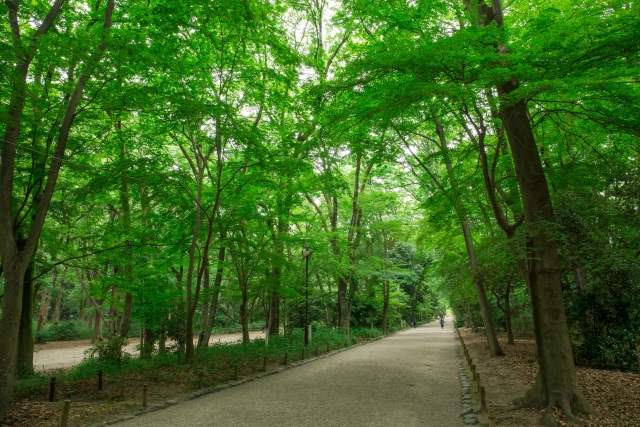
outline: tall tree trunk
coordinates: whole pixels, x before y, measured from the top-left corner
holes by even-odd
[[[383,290],[384,298],[382,316],[382,331],[387,333],[388,323],[388,316],[390,297],[390,284],[389,280],[383,280]]]
[[[102,334],[103,322],[103,317],[99,309],[97,308],[96,307],[96,312],[94,316],[93,317],[95,320],[94,329],[91,341],[92,344],[98,341],[102,340],[103,336]],[[98,301],[97,304],[101,304],[101,301]]]
[[[151,358],[154,347],[154,337],[153,330],[148,326],[144,328],[144,334],[143,341],[141,344],[143,350],[141,354],[143,358],[147,358],[147,359]]]
[[[561,283],[561,274],[557,242],[551,233],[544,231],[555,222],[551,198],[538,151],[527,115],[525,101],[518,101],[514,104],[504,106],[499,113],[504,124],[511,149],[520,191],[522,196],[525,220],[528,232],[528,266],[534,326],[540,370],[535,384],[527,393],[524,399],[525,404],[548,406],[545,418],[545,425],[558,425],[553,418],[553,407],[560,406],[569,420],[577,421],[572,415],[571,408],[587,413],[594,413],[593,409],[584,397],[578,386],[563,299]],[[504,97],[517,88],[517,83],[512,82],[499,87],[499,94]]]
[[[202,300],[201,304],[200,323],[200,332],[198,340],[197,347],[206,347],[208,343],[208,338],[205,342],[205,334],[208,327],[208,323],[209,301],[206,291],[210,288],[210,268],[209,263],[207,259],[203,261],[205,264],[204,279],[202,288],[205,293]]]
[[[224,241],[226,238],[226,233],[223,229],[220,234],[220,247],[218,253],[218,260],[216,270],[216,275],[214,280],[213,293],[209,309],[207,323],[203,337],[202,346],[208,346],[212,330],[216,317],[220,290],[223,277],[224,267],[224,263],[226,252],[226,246],[224,246]]]
[[[504,296],[505,302],[504,312],[506,327],[508,338],[508,344],[513,345],[515,344],[514,339],[511,320],[510,294],[511,290],[511,283],[507,283]]]
[[[128,182],[128,167],[124,166],[127,162],[126,149],[124,142],[122,142],[120,153],[120,161],[123,166],[121,176],[121,186],[120,191],[121,211],[123,226],[125,237],[125,247],[124,252],[127,262],[124,267],[125,283],[126,289],[130,289],[132,285],[132,265],[130,260],[131,256],[131,242],[130,238],[131,218]],[[125,295],[121,321],[119,327],[119,334],[122,338],[128,336],[132,321],[132,314],[133,296],[130,291],[126,290]],[[117,119],[116,128],[119,134],[121,130],[121,121]]]
[[[62,296],[62,282],[60,286],[60,291],[55,297],[54,310],[52,315],[51,320],[52,323],[56,323],[60,321],[61,308]]]
[[[36,296],[34,290],[33,278],[34,276],[34,264],[32,259],[25,273],[22,298],[22,305],[19,329],[18,338],[18,345],[16,361],[16,371],[25,374],[29,374],[33,372],[33,353],[34,349],[33,326],[34,309]]]
[[[250,343],[249,328],[249,314],[247,293],[248,289],[248,284],[246,283],[243,285],[245,290],[243,292],[240,309],[241,322],[242,332],[242,337],[243,343]]]
[[[11,92],[7,112],[3,115],[5,123],[5,131],[3,136],[0,169],[0,251],[4,281],[4,296],[2,300],[2,317],[0,317],[0,336],[3,340],[0,350],[0,411],[13,411],[13,390],[23,296],[24,275],[35,251],[53,192],[67,140],[65,132],[71,125],[72,119],[69,114],[69,104],[62,124],[55,151],[59,158],[53,157],[47,176],[47,181],[43,196],[38,204],[34,220],[30,228],[24,249],[18,251],[13,218],[14,210],[13,195],[16,152],[20,135],[22,114],[26,99],[28,70],[38,49],[38,41],[50,28],[61,10],[64,0],[56,0],[50,8],[46,16],[32,37],[31,42],[20,43],[20,26],[18,15],[19,1],[5,1],[9,17],[8,22],[14,41],[15,66],[10,74]],[[73,111],[77,105],[77,99]]]
[[[47,287],[43,287],[40,296],[40,303],[38,309],[38,315],[37,332],[41,332],[46,324],[51,306],[51,297]],[[55,284],[55,278],[54,280],[54,286]]]

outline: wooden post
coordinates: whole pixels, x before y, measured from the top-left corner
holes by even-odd
[[[316,346],[315,349],[315,357],[319,356],[318,355],[318,346]]]
[[[149,385],[145,384],[143,386],[143,407],[146,408],[148,407],[148,386]]]
[[[638,372],[640,375],[640,344],[636,344],[635,346],[635,350],[637,362]]]
[[[262,370],[266,372],[267,370],[267,356],[264,356],[263,359],[263,365]]]
[[[306,349],[302,348],[301,356],[301,360],[305,360],[305,350]]]
[[[54,401],[56,384],[56,377],[52,377],[50,383],[49,397],[49,401],[52,402]]]
[[[204,372],[202,371],[201,370],[198,374],[199,379],[198,380],[198,388],[201,389],[203,388],[203,380]]]
[[[234,380],[237,381],[239,380],[239,371],[238,364],[235,364],[234,367]]]
[[[471,368],[472,374],[474,381],[476,378],[476,369],[475,364],[471,364]]]
[[[68,427],[69,414],[70,410],[70,400],[65,400],[62,415],[60,427]]]
[[[326,349],[327,353],[330,352],[330,343],[327,342],[326,345]]]
[[[484,411],[486,410],[485,390],[484,386],[480,386],[479,388],[480,394],[481,406],[481,410]]]
[[[103,372],[101,368],[98,372],[98,390],[102,390],[103,388]]]
[[[496,421],[496,417],[495,412],[493,409],[488,409],[489,427],[497,427]]]
[[[288,365],[288,352],[285,352],[284,357],[284,364],[287,365]]]
[[[478,384],[479,387],[480,385],[480,373],[478,372],[476,372],[476,381]]]

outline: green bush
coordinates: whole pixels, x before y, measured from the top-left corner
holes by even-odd
[[[77,320],[68,320],[46,325],[41,331],[35,333],[35,338],[37,342],[65,341],[91,339],[93,330],[86,327],[85,323]]]
[[[109,336],[105,339],[100,341],[96,341],[90,348],[85,351],[85,359],[101,362],[120,364],[127,361],[131,356],[123,350],[124,346],[128,343],[128,338],[117,336]]]

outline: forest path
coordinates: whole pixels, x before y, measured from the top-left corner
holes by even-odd
[[[461,427],[464,423],[459,415],[461,408],[460,386],[452,325],[449,320],[443,331],[436,322],[400,332],[389,337],[364,345],[241,385],[134,418],[117,425],[124,427],[159,426],[406,426]]]
[[[80,363],[84,357],[84,351],[92,345],[88,340],[78,341],[76,346],[74,342],[61,342],[51,343],[52,349],[46,349],[47,344],[38,344],[34,353],[34,368],[36,371],[43,372],[53,369],[63,369],[70,368]],[[225,334],[212,335],[208,343],[225,342],[234,342],[242,339],[242,333],[229,333]],[[139,344],[139,339],[133,337],[123,349],[128,353],[135,356],[139,355],[139,350],[136,348]],[[264,337],[264,333],[257,331],[249,331],[251,341],[257,338]],[[55,348],[56,344],[61,344],[60,348]],[[195,337],[193,342],[197,342],[197,337]],[[168,341],[167,345],[172,344]]]

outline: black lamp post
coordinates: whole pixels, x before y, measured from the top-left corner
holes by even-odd
[[[302,251],[302,256],[305,260],[305,329],[304,342],[305,348],[308,344],[309,340],[309,331],[308,308],[308,289],[309,265],[309,259],[312,252],[310,246],[308,242],[306,242]]]

